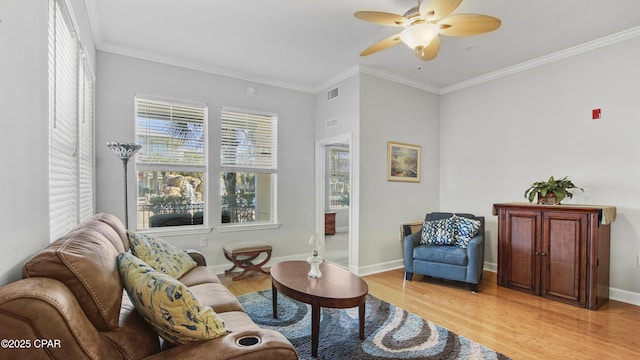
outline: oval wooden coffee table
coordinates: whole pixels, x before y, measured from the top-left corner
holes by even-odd
[[[312,313],[311,335],[312,339],[312,356],[317,357],[320,322],[320,307],[335,308],[346,308],[359,307],[359,338],[364,339],[365,304],[368,286],[362,279],[345,269],[330,263],[324,262],[319,266],[323,277],[316,279],[307,277],[310,266],[306,261],[285,261],[274,265],[270,270],[272,281],[273,318],[277,318],[277,295],[278,291],[291,298],[311,305]]]

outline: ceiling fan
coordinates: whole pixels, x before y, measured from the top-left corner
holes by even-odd
[[[418,6],[412,8],[403,15],[374,11],[359,11],[354,13],[355,18],[378,24],[405,28],[401,33],[390,36],[372,45],[363,51],[359,56],[366,56],[385,49],[402,42],[412,49],[417,57],[425,61],[432,60],[438,55],[440,48],[439,34],[457,37],[479,34],[492,31],[501,26],[501,20],[487,15],[475,14],[462,14],[450,15],[464,0],[428,0],[422,1],[418,0]]]

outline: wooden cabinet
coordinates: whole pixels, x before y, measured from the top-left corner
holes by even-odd
[[[335,225],[336,217],[336,213],[334,212],[328,212],[326,213],[325,214],[325,235],[335,235],[336,231]]]
[[[609,289],[610,223],[602,221],[602,207],[558,205],[517,204],[495,204],[494,208],[498,216],[498,285],[582,307],[596,309],[608,301]]]

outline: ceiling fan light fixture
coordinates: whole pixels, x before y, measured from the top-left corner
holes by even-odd
[[[400,35],[401,40],[410,48],[414,50],[423,48],[428,46],[431,42],[438,34],[439,30],[439,26],[435,24],[431,23],[421,23],[412,25],[403,30]]]

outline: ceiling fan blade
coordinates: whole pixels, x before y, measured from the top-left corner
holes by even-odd
[[[487,15],[473,14],[462,14],[458,15],[453,15],[443,19],[438,22],[440,29],[440,34],[448,36],[466,36],[484,33],[497,29],[501,24],[501,20]]]
[[[428,21],[438,20],[443,18],[449,15],[461,4],[463,0],[423,0],[419,10],[420,11],[420,15]]]
[[[372,54],[390,47],[399,43],[400,43],[400,34],[396,34],[377,42],[361,52],[360,56],[366,56]]]
[[[440,39],[436,36],[431,42],[428,46],[420,50],[414,50],[415,55],[422,60],[427,61],[434,59],[438,54],[440,50]]]
[[[408,19],[400,15],[390,13],[373,11],[359,11],[354,13],[354,16],[359,19],[369,22],[389,26],[395,26],[406,27]]]

